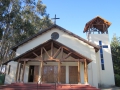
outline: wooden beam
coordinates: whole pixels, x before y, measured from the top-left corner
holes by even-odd
[[[49,58],[52,58],[50,56],[44,47],[43,48]]]
[[[5,65],[5,75],[7,70],[7,65]]]
[[[20,77],[21,75],[21,70],[22,64],[20,64],[19,72],[18,76],[19,74],[18,79],[19,83],[21,79]]]
[[[29,58],[24,58],[18,61],[35,61],[33,60],[41,61],[39,59]]]
[[[53,42],[51,42],[51,58],[53,58],[54,53]]]
[[[56,58],[60,52],[61,47],[60,47],[53,56],[53,58]]]
[[[63,58],[63,53],[64,55],[63,50],[63,46],[61,49],[61,61]]]
[[[69,61],[67,62],[71,61],[75,61],[79,62],[77,61],[84,62],[84,60],[82,59],[64,59],[60,61],[63,62],[61,61],[65,62],[63,61]]]
[[[81,79],[80,72],[80,61],[78,61],[78,84],[82,83],[81,82],[81,80],[80,77]]]
[[[63,58],[66,59],[70,56],[72,52],[69,53]]]
[[[22,79],[22,83],[24,80],[24,75],[25,69],[26,61],[24,61],[23,68]]]
[[[15,81],[17,82],[18,77],[17,79],[18,75],[18,71],[19,67],[19,62],[18,60],[16,71],[16,76]]]
[[[40,57],[35,53],[33,51],[33,53],[36,57]]]
[[[42,83],[43,73],[43,61],[41,61],[40,66],[40,77]]]
[[[58,65],[58,83],[61,83],[61,65],[59,64],[61,64],[59,60]]]
[[[87,63],[86,59],[84,59],[85,63],[84,61],[84,83],[87,84],[88,84],[88,76],[87,73],[88,75],[87,70]]]
[[[40,56],[43,61],[43,48],[41,48],[41,55]]]

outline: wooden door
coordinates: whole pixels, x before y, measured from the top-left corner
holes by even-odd
[[[42,81],[48,83],[55,83],[56,81],[58,70],[57,66],[44,66],[43,69],[43,77]]]
[[[47,81],[49,83],[54,83],[54,66],[48,66],[47,69],[48,70],[47,73],[47,78],[48,76]]]
[[[61,83],[65,84],[66,82],[66,67],[65,66],[61,66]]]
[[[78,66],[69,66],[69,83],[72,84],[77,84],[78,82]]]
[[[39,74],[39,66],[34,66],[34,78],[33,82],[38,82]]]

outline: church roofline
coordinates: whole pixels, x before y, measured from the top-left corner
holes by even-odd
[[[101,48],[95,44],[92,43],[88,41],[73,33],[55,24],[50,27],[41,31],[36,34],[35,34],[32,36],[22,41],[11,48],[12,50],[16,51],[17,48],[25,43],[26,43],[36,37],[42,34],[47,31],[52,29],[53,28],[58,28],[63,31],[69,34],[70,35],[71,35],[76,38],[77,38],[82,41],[93,47],[94,47],[94,48],[96,52]]]
[[[59,42],[51,39],[49,39],[49,40],[37,46],[32,49],[31,49],[16,57],[3,63],[5,65],[10,62],[12,61],[16,61],[23,58],[27,55],[27,57],[34,56],[30,54],[31,53],[32,53],[37,50],[39,51],[41,51],[37,49],[45,46],[49,43],[51,42],[56,43],[54,44],[67,48],[67,50],[71,50],[69,51],[73,53],[75,54],[76,54],[76,55],[81,57],[81,59],[86,59],[88,63],[92,62],[93,61],[89,58],[81,54],[74,50]],[[36,57],[32,58],[34,59]],[[50,45],[49,44],[49,46],[50,46]],[[59,46],[57,46],[57,47],[58,47]],[[47,46],[47,48],[48,48],[48,47]],[[29,54],[31,55],[28,55]]]

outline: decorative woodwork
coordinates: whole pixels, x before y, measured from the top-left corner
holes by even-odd
[[[31,58],[33,57],[27,58],[28,57],[24,58],[26,57],[20,59],[19,62],[23,63],[24,62],[23,66],[22,81],[23,81],[25,69],[25,66],[26,62],[31,61],[35,61],[40,62],[40,67],[36,67],[35,65],[35,69],[36,68],[34,72],[34,80],[32,81],[37,82],[38,78],[38,71],[39,73],[38,68],[40,71],[40,77],[43,79],[40,81],[44,82],[53,83],[57,81],[59,83],[65,83],[66,73],[65,67],[61,66],[61,62],[78,62],[78,66],[70,66],[69,69],[69,76],[70,74],[69,79],[70,83],[76,84],[81,82],[80,77],[80,62],[84,62],[85,63],[84,66],[85,80],[86,84],[88,82],[87,77],[87,62],[89,63],[90,60],[85,59],[85,58],[74,51],[70,49],[63,46],[57,47],[57,51],[55,53],[54,51],[53,44],[54,44],[52,41],[49,49],[47,48],[49,47],[45,46],[40,48],[40,53],[36,53],[36,51],[32,51],[32,55],[37,57],[35,58]],[[56,66],[43,66],[43,61],[44,63],[49,62],[58,62],[58,65]],[[20,67],[18,80],[20,81],[20,79],[21,67]],[[48,57],[49,58],[44,58],[45,53]],[[73,57],[75,59],[69,59],[69,57]],[[49,50],[50,49],[51,49],[50,53],[48,53]],[[62,55],[66,53],[66,56]],[[16,74],[18,74],[18,71],[16,71]],[[17,75],[16,78],[17,80]]]

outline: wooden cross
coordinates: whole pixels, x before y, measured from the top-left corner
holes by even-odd
[[[54,19],[54,24],[56,24],[56,19],[60,19],[61,18],[57,18],[56,15],[55,13],[55,18],[51,18]]]

